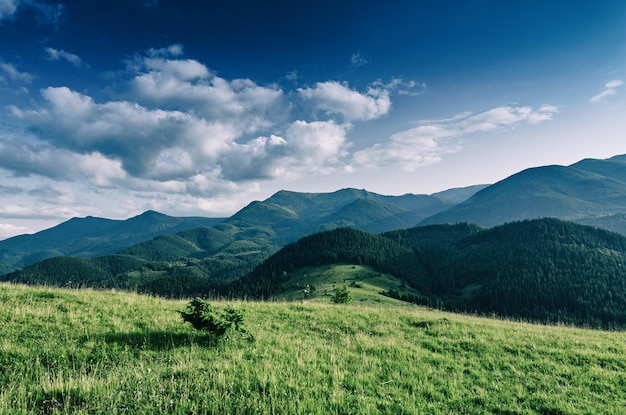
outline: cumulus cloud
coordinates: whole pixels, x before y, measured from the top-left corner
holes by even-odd
[[[195,117],[189,113],[156,109],[152,110],[132,102],[124,101],[114,101],[103,103],[97,103],[90,97],[71,90],[66,87],[50,87],[41,91],[46,104],[43,108],[25,111],[12,107],[13,114],[29,124],[32,131],[36,132],[38,136],[57,147],[85,154],[96,152],[121,161],[123,168],[131,175],[144,178],[167,179],[167,174],[181,176],[187,175],[192,167],[184,164],[179,166],[178,161],[163,153],[171,149],[179,148],[188,153],[199,162],[213,162],[224,143],[232,141],[237,135],[233,126],[208,121]]]
[[[97,102],[91,97],[64,87],[49,87],[42,90],[43,104],[36,109],[22,109],[15,106],[9,107],[12,114],[27,125],[29,129],[44,145],[34,146],[19,142],[6,142],[0,149],[0,160],[5,160],[2,166],[17,175],[34,174],[68,180],[67,166],[95,166],[89,176],[97,186],[110,186],[117,180],[136,188],[141,187],[137,180],[161,183],[168,191],[185,192],[185,182],[193,178],[208,177],[223,183],[278,177],[284,173],[294,177],[298,174],[327,171],[337,166],[347,147],[346,134],[350,127],[330,120],[313,122],[297,121],[272,128],[277,134],[251,135],[256,132],[273,126],[283,115],[282,90],[258,86],[250,80],[226,80],[215,76],[204,66],[193,60],[169,60],[161,58],[148,58],[144,63],[149,72],[136,76],[132,81],[136,100]],[[149,85],[145,83],[148,78],[155,82]],[[11,158],[11,153],[21,155]]]
[[[11,116],[24,126],[25,136],[0,136],[0,170],[23,180],[32,180],[31,176],[46,177],[55,182],[70,182],[95,188],[101,193],[120,188],[151,200],[147,208],[172,207],[175,201],[196,212],[213,209],[206,197],[221,197],[221,204],[233,193],[258,191],[263,180],[290,180],[313,174],[319,175],[384,166],[398,167],[408,171],[438,161],[443,154],[461,149],[460,138],[470,134],[504,130],[550,120],[559,110],[555,107],[502,106],[477,114],[464,113],[445,120],[422,121],[416,127],[391,135],[387,139],[355,152],[348,135],[357,123],[380,119],[391,112],[393,95],[420,95],[427,85],[398,78],[385,82],[376,80],[363,90],[357,90],[344,83],[328,81],[286,92],[277,85],[261,85],[249,79],[225,79],[199,61],[185,57],[183,45],[174,44],[165,48],[151,49],[130,59],[113,98],[97,98],[65,86],[44,88],[40,91],[41,101],[32,107],[9,106]],[[12,81],[28,82],[33,77],[9,64],[0,64],[0,71]],[[83,64],[78,56],[62,50],[46,48],[49,59],[67,61],[76,65]],[[47,196],[49,200],[63,200],[67,193]],[[12,191],[0,186],[0,194]],[[140,208],[137,196],[131,199]]]
[[[387,89],[376,86],[370,86],[364,94],[349,88],[346,84],[343,84],[335,81],[317,82],[314,88],[301,88],[297,90],[303,100],[312,106],[314,110],[324,112],[329,115],[333,115],[337,114],[343,116],[345,120],[349,122],[370,120],[382,117],[390,111],[391,107],[390,91]]]
[[[536,109],[525,106],[506,106],[494,108],[479,114],[464,113],[452,118],[436,121],[427,121],[414,128],[396,133],[390,136],[388,140],[353,153],[353,165],[360,167],[397,166],[406,171],[412,171],[417,167],[438,162],[443,154],[451,153],[461,150],[461,145],[455,139],[468,135],[476,133],[498,131],[514,128],[522,124],[534,124],[545,121],[551,120],[558,111],[557,106],[545,105]]]
[[[352,144],[347,141],[346,135],[350,129],[350,125],[338,124],[333,121],[318,121],[310,122],[298,120],[291,124],[285,133],[285,156],[279,161],[280,169],[276,175],[299,176],[306,174],[327,174],[344,168],[342,158],[348,155],[347,149]]]
[[[64,60],[72,64],[77,67],[82,67],[83,63],[82,59],[77,55],[67,52],[63,50],[55,49],[50,47],[46,47],[45,50],[48,60],[55,61]]]
[[[130,82],[132,98],[146,106],[178,108],[195,114],[209,120],[217,120],[236,123],[241,130],[247,133],[252,133],[269,127],[285,119],[288,107],[282,90],[276,87],[260,86],[248,79],[235,79],[230,81],[215,75],[203,64],[195,60],[178,58],[174,59],[166,57],[171,55],[178,56],[182,53],[182,47],[175,45],[167,49],[153,50],[147,56],[135,61],[136,68],[139,73]]]
[[[40,104],[31,108],[9,107],[10,114],[24,126],[33,139],[29,142],[0,136],[0,166],[15,176],[39,175],[56,180],[78,181],[81,176],[98,188],[122,187],[139,191],[202,195],[233,191],[243,182],[250,184],[258,180],[293,179],[310,174],[325,174],[346,169],[351,144],[347,138],[355,122],[364,122],[385,116],[391,110],[391,94],[411,92],[423,87],[413,82],[394,79],[387,83],[376,81],[362,92],[350,88],[347,84],[331,81],[317,83],[313,88],[301,88],[287,94],[277,85],[260,85],[249,79],[224,79],[197,60],[185,58],[183,45],[174,44],[166,47],[151,49],[131,57],[126,63],[126,79],[120,82],[114,100],[99,100],[65,86],[42,88]],[[83,62],[78,56],[62,50],[46,48],[49,59],[64,60],[78,65]],[[11,66],[4,70],[16,76],[21,73]]]
[[[0,167],[12,173],[14,177],[25,177],[36,175],[61,181],[79,181],[87,179],[97,186],[110,187],[126,176],[118,161],[108,159],[101,154],[97,153],[80,154],[66,149],[56,148],[44,143],[31,143],[15,137],[1,136],[0,141]],[[9,190],[14,194],[24,193],[20,188],[14,188],[0,187],[0,194],[8,194]]]
[[[327,174],[344,168],[344,159],[348,154],[347,150],[350,145],[346,138],[350,126],[335,123],[334,121],[318,121],[310,122],[298,120],[290,124],[285,132],[284,137],[275,135],[268,137],[261,136],[243,145],[235,144],[231,147],[230,151],[225,153],[222,160],[223,176],[230,180],[237,181],[247,178],[261,178],[268,179],[277,178],[290,179],[309,174]]]
[[[617,94],[617,89],[623,85],[623,80],[617,79],[616,80],[612,80],[608,82],[604,85],[604,89],[599,93],[591,98],[590,102],[596,103],[604,100],[608,97]]]

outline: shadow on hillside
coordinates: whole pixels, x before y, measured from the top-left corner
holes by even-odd
[[[217,345],[216,338],[209,334],[200,334],[174,333],[163,331],[138,331],[136,332],[114,333],[106,333],[101,336],[100,340],[108,344],[115,344],[140,349],[161,351],[159,350],[168,350],[179,347],[188,347],[192,345],[198,345],[207,347],[211,347]]]

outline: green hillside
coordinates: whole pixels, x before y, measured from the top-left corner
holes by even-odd
[[[383,305],[409,306],[409,303],[391,297],[386,293],[393,292],[403,295],[420,295],[417,291],[408,286],[404,281],[391,275],[380,273],[371,267],[362,265],[342,264],[338,264],[299,268],[287,274],[272,300],[300,301],[322,303],[331,303],[334,293],[345,286],[349,291],[351,299],[356,303],[363,303]]]
[[[456,315],[413,306],[373,305],[355,302],[346,306],[317,303],[245,302],[229,303],[244,313],[244,324],[257,340],[253,342],[234,336],[219,342],[183,323],[178,313],[187,303],[121,292],[52,289],[0,284],[0,317],[4,334],[0,347],[0,415],[76,414],[151,414],[434,414],[606,415],[622,413],[626,404],[626,334],[520,323]],[[227,303],[212,302],[218,309]]]
[[[291,275],[298,268],[334,264],[340,262],[368,265],[380,272],[390,274],[403,281],[413,291],[403,292],[389,290],[388,294],[409,301],[447,310],[498,315],[525,320],[562,323],[596,327],[626,328],[626,237],[604,230],[554,219],[538,219],[530,221],[515,222],[488,229],[469,224],[424,226],[377,235],[351,229],[339,229],[310,236],[287,246],[265,261],[250,274],[231,284],[231,295],[238,293],[256,298],[270,298],[282,294]]]

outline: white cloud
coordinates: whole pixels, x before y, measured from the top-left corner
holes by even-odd
[[[390,94],[387,89],[375,87],[376,86],[369,87],[366,93],[360,93],[351,89],[347,85],[334,81],[328,81],[326,82],[317,82],[314,88],[299,88],[298,92],[305,102],[310,103],[314,110],[322,111],[330,115],[334,114],[338,114],[344,117],[346,121],[363,121],[379,118],[387,114],[391,108],[391,103]]]
[[[16,177],[35,175],[73,182],[82,176],[95,188],[126,188],[141,192],[190,193],[200,197],[210,193],[240,190],[239,182],[253,183],[257,180],[293,179],[314,173],[321,174],[345,170],[351,144],[346,137],[354,122],[372,120],[386,115],[391,109],[390,93],[414,87],[413,83],[394,80],[386,85],[377,80],[362,94],[345,85],[331,81],[316,84],[315,88],[298,89],[296,94],[286,94],[276,85],[262,86],[248,79],[227,79],[217,76],[205,65],[195,60],[183,58],[183,46],[176,44],[165,48],[151,49],[143,55],[137,55],[127,62],[131,74],[126,91],[118,94],[121,99],[98,102],[90,96],[65,87],[49,87],[41,90],[42,103],[37,107],[25,109],[13,105],[8,109],[33,137],[30,144],[17,139],[0,138],[0,165]],[[292,119],[292,108],[303,101],[317,111],[325,111],[331,116],[326,120]],[[47,52],[51,59],[73,59],[67,52],[48,47]]]
[[[386,90],[391,91],[400,95],[405,95],[416,96],[421,94],[426,88],[426,84],[418,82],[412,80],[406,81],[400,78],[393,78],[390,82],[384,83],[381,81],[377,81],[372,84],[374,87]]]
[[[221,160],[222,172],[223,177],[229,180],[238,181],[246,178],[281,179],[292,180],[309,174],[327,174],[344,168],[344,159],[348,154],[347,150],[350,145],[346,138],[350,126],[338,124],[333,121],[319,121],[309,122],[301,120],[296,120],[285,131],[284,137],[273,135],[269,137],[259,137],[242,145],[234,143],[229,152],[224,154]]]
[[[54,61],[58,61],[62,59],[73,64],[74,66],[79,67],[83,67],[83,62],[81,58],[77,55],[61,50],[55,49],[50,47],[46,47],[45,50],[49,60]]]
[[[379,143],[354,153],[353,158],[353,165],[358,167],[397,166],[406,171],[412,171],[418,167],[440,161],[443,154],[452,153],[458,151],[462,148],[458,140],[453,140],[470,134],[504,130],[514,128],[522,124],[533,124],[550,120],[559,111],[556,106],[544,105],[537,109],[524,106],[507,106],[499,107],[474,115],[466,113],[447,119],[422,123],[417,127],[396,133],[390,136],[386,142]]]
[[[218,211],[231,213],[257,194],[273,186],[312,175],[324,175],[383,165],[412,170],[417,166],[434,162],[443,154],[461,148],[451,139],[475,132],[492,131],[550,119],[557,109],[548,106],[537,109],[519,106],[495,108],[482,114],[463,114],[452,119],[421,123],[415,128],[392,135],[387,140],[354,153],[348,136],[355,124],[378,119],[390,113],[393,95],[417,95],[425,89],[425,84],[395,78],[388,82],[375,81],[361,91],[335,81],[318,82],[312,87],[285,91],[277,85],[260,85],[249,79],[227,79],[219,76],[202,62],[184,57],[183,46],[177,44],[158,49],[151,49],[127,62],[126,78],[117,83],[114,98],[104,99],[63,86],[42,88],[39,103],[30,107],[9,106],[14,123],[22,125],[24,134],[0,135],[0,173],[31,184],[40,179],[59,186],[57,194],[38,194],[42,204],[50,207],[49,213],[64,217],[97,213],[101,205],[113,205],[120,216],[129,217],[123,212],[154,209],[167,213],[212,215]],[[45,48],[48,58],[82,64],[81,58],[63,50]],[[6,63],[0,70],[6,77],[24,82],[33,77]],[[14,187],[12,195],[5,186],[7,206],[19,207],[26,194]],[[114,215],[113,210],[101,212],[108,217]],[[63,205],[71,205],[71,210],[60,210]],[[298,80],[295,71],[288,77]]]
[[[16,177],[25,177],[36,175],[60,181],[88,181],[97,186],[110,187],[119,182],[126,176],[119,161],[111,160],[96,152],[92,153],[81,154],[65,149],[53,147],[45,143],[29,143],[21,138],[6,136],[0,136],[0,164],[1,168],[10,172]],[[7,193],[11,188],[0,188],[0,193]]]
[[[33,79],[33,75],[26,72],[20,72],[13,64],[4,62],[0,62],[0,71],[6,74],[11,81],[16,82],[30,83]]]
[[[190,165],[180,165],[165,153],[173,149],[184,148],[197,163],[196,168],[202,168],[203,164],[215,162],[219,153],[226,143],[231,142],[237,137],[236,126],[207,121],[189,113],[156,109],[152,110],[132,102],[124,101],[113,101],[101,104],[94,102],[92,98],[73,91],[66,87],[50,87],[41,91],[47,106],[36,110],[23,111],[14,107],[12,109],[14,115],[26,122],[38,133],[39,137],[58,147],[84,154],[97,152],[110,158],[120,160],[125,171],[134,176],[166,180],[169,175],[182,176],[189,175]]]
[[[195,60],[167,59],[160,57],[149,57],[137,62],[143,72],[133,78],[131,82],[132,97],[146,106],[154,106],[160,108],[169,106],[191,112],[208,120],[233,123],[243,132],[251,134],[271,126],[286,119],[288,110],[282,90],[275,87],[263,87],[247,79],[237,79],[230,81],[214,75],[206,66]],[[154,55],[161,55],[163,52],[155,52]]]
[[[184,46],[181,44],[173,44],[163,48],[150,48],[146,53],[148,57],[155,58],[172,58],[184,55]],[[144,58],[138,57],[140,61]]]
[[[333,121],[322,121],[308,122],[299,120],[292,123],[285,133],[289,159],[286,167],[301,174],[312,173],[325,173],[333,171],[342,165],[341,159],[347,155],[347,149],[351,144],[345,139],[350,126],[338,124]]]
[[[309,122],[297,120],[287,127],[283,138],[275,134],[246,139],[242,127],[235,116],[220,121],[188,112],[148,108],[128,101],[95,102],[92,98],[64,87],[48,87],[41,92],[46,104],[42,108],[31,110],[22,110],[16,107],[10,107],[14,116],[28,124],[45,145],[28,146],[24,143],[7,140],[0,150],[0,158],[6,161],[3,166],[18,175],[37,174],[70,180],[70,166],[80,169],[76,175],[83,174],[89,165],[94,167],[87,176],[98,186],[109,186],[138,179],[166,183],[180,182],[207,173],[223,182],[273,178],[286,171],[291,176],[326,171],[339,165],[339,159],[346,155],[346,135],[349,127],[330,121]],[[243,100],[240,112],[244,120],[258,106],[264,106],[264,92],[248,81],[231,81],[226,90],[234,100]],[[247,89],[244,98],[232,95]],[[11,157],[16,151],[20,156]]]
[[[595,103],[603,101],[604,99],[617,93],[617,89],[623,85],[623,80],[615,79],[617,80],[612,80],[608,82],[604,85],[604,89],[599,93],[591,98],[589,101]]]

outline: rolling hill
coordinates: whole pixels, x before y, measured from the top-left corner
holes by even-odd
[[[626,237],[609,231],[554,219],[537,219],[510,223],[487,229],[469,224],[433,225],[375,235],[352,229],[339,229],[310,236],[287,246],[266,260],[251,273],[230,285],[230,293],[256,298],[280,297],[293,284],[291,275],[301,268],[341,263],[365,265],[401,279],[413,292],[388,291],[387,295],[445,310],[497,315],[526,320],[545,322],[557,322],[607,328],[626,328]],[[307,284],[306,279],[300,278],[299,284]]]

